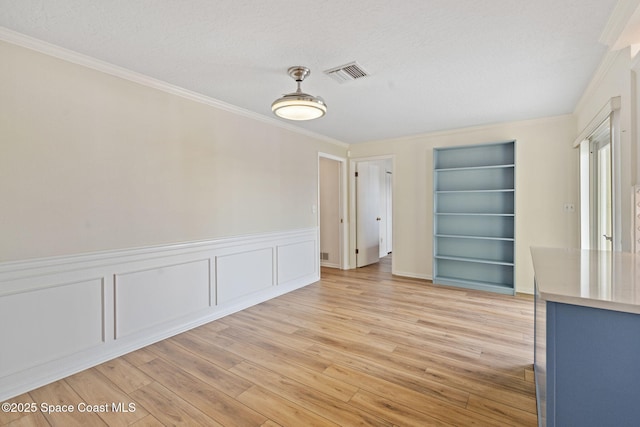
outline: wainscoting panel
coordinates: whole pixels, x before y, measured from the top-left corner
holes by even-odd
[[[2,340],[0,354],[0,378],[61,357],[101,344],[104,336],[103,280],[101,278],[72,284],[55,284],[43,290],[13,294],[0,298],[0,336]]]
[[[273,248],[267,248],[232,254],[216,257],[216,270],[217,298],[218,304],[224,304],[243,296],[249,295],[269,287],[273,286]],[[246,266],[251,266],[251,268],[246,268]]]
[[[0,402],[121,355],[312,283],[319,279],[317,228],[288,231],[88,254],[4,263],[0,263]]]
[[[205,259],[186,263],[156,268],[142,271],[119,274],[115,274],[115,338],[117,339],[135,332],[206,309],[209,305],[210,299],[210,275],[209,260]]]
[[[277,265],[278,277],[277,281],[279,285],[307,276],[311,274],[318,269],[318,263],[317,246],[315,240],[300,242],[277,246]]]

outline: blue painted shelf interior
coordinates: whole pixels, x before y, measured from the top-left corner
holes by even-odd
[[[515,140],[510,142],[458,147],[434,148],[434,283],[512,294],[515,293],[514,279],[515,243]]]

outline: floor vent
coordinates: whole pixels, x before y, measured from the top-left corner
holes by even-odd
[[[323,260],[329,260],[329,253],[327,252],[320,252],[320,259]]]
[[[355,61],[350,63],[324,71],[324,73],[339,83],[343,83],[351,81],[369,76],[369,74]]]

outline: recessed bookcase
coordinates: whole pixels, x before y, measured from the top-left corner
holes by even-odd
[[[514,280],[515,238],[515,141],[498,143],[440,148],[434,148],[434,242],[433,283],[484,290],[513,295],[515,291]]]

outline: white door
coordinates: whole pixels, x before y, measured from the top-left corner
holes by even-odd
[[[379,221],[381,220],[380,205],[380,167],[374,162],[357,162],[356,168],[356,266],[360,267],[374,263],[379,262],[379,253],[380,231]]]

